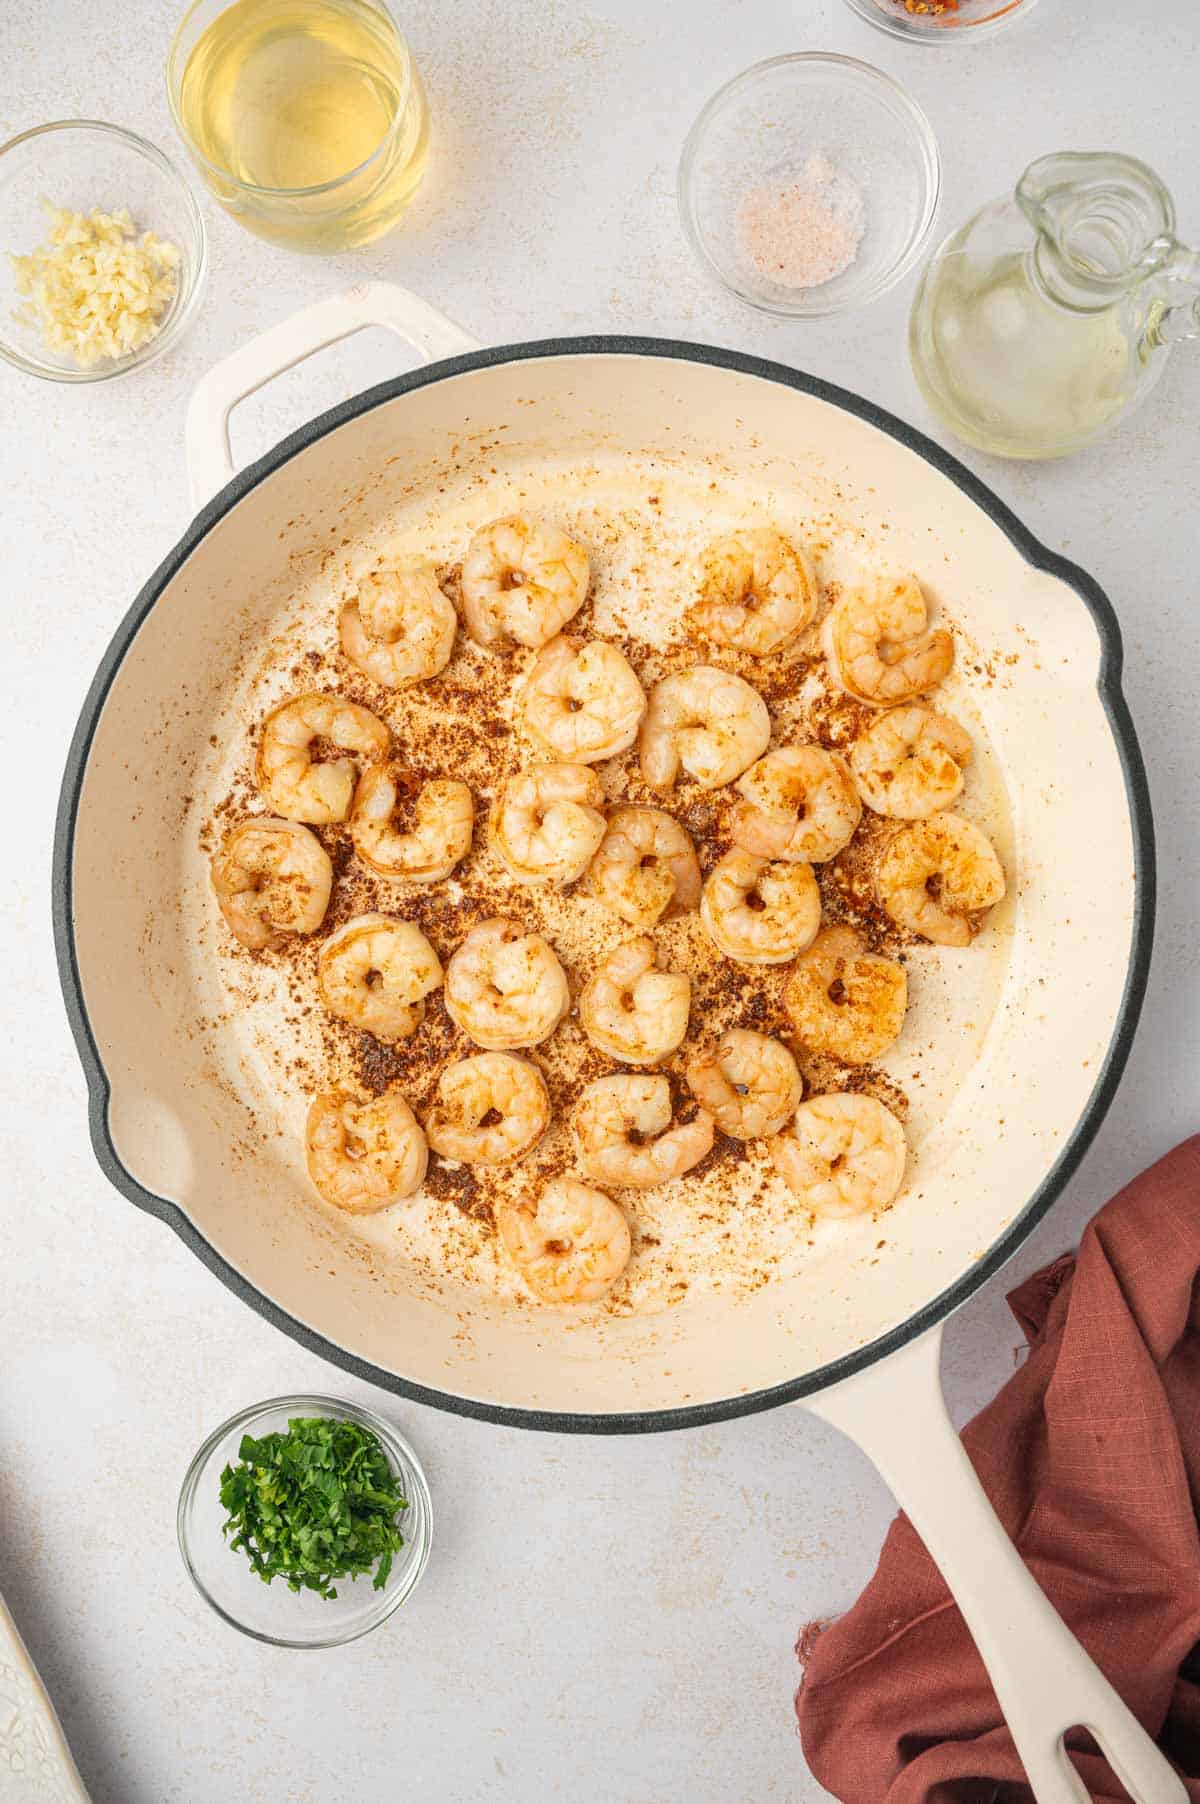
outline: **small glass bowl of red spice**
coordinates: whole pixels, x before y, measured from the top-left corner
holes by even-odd
[[[328,1648],[356,1639],[386,1620],[410,1596],[425,1570],[430,1548],[432,1517],[429,1488],[416,1453],[394,1426],[365,1408],[327,1396],[299,1395],[272,1399],[246,1408],[214,1430],[192,1460],[182,1486],[177,1513],[178,1538],[185,1565],[200,1594],[226,1623],[257,1640],[292,1648]]]
[[[912,43],[943,46],[958,43],[976,43],[987,34],[1023,18],[1032,10],[1037,0],[846,0],[852,10],[867,22],[889,34]]]

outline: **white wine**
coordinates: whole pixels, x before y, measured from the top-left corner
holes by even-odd
[[[422,179],[429,133],[424,96],[407,48],[386,11],[373,0],[237,0],[220,10],[204,7],[211,19],[194,39],[179,76],[176,104],[181,126],[213,191],[252,231],[297,249],[334,250],[370,242],[394,225]]]

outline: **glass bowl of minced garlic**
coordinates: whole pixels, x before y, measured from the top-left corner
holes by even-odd
[[[175,343],[196,311],[206,269],[206,238],[201,212],[187,183],[156,147],[123,128],[97,121],[71,119],[34,128],[0,146],[0,272],[0,357],[27,374],[67,382],[97,382],[153,362]]]

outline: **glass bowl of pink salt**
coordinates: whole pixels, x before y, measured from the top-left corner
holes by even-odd
[[[730,291],[759,310],[787,317],[824,317],[877,299],[912,268],[933,226],[940,188],[940,157],[926,114],[897,82],[869,64],[837,54],[802,53],[774,58],[745,70],[717,92],[701,112],[685,143],[678,174],[678,197],[683,227],[703,265]]]

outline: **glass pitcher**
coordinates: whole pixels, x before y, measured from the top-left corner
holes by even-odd
[[[930,405],[961,438],[992,454],[1047,459],[1073,452],[1107,432],[1158,381],[1173,341],[1200,334],[1200,255],[1176,240],[1173,198],[1153,171],[1135,158],[1109,153],[1063,153],[1040,158],[1025,171],[1013,195],[986,206],[941,245],[925,271],[910,320],[910,354],[919,386]]]

